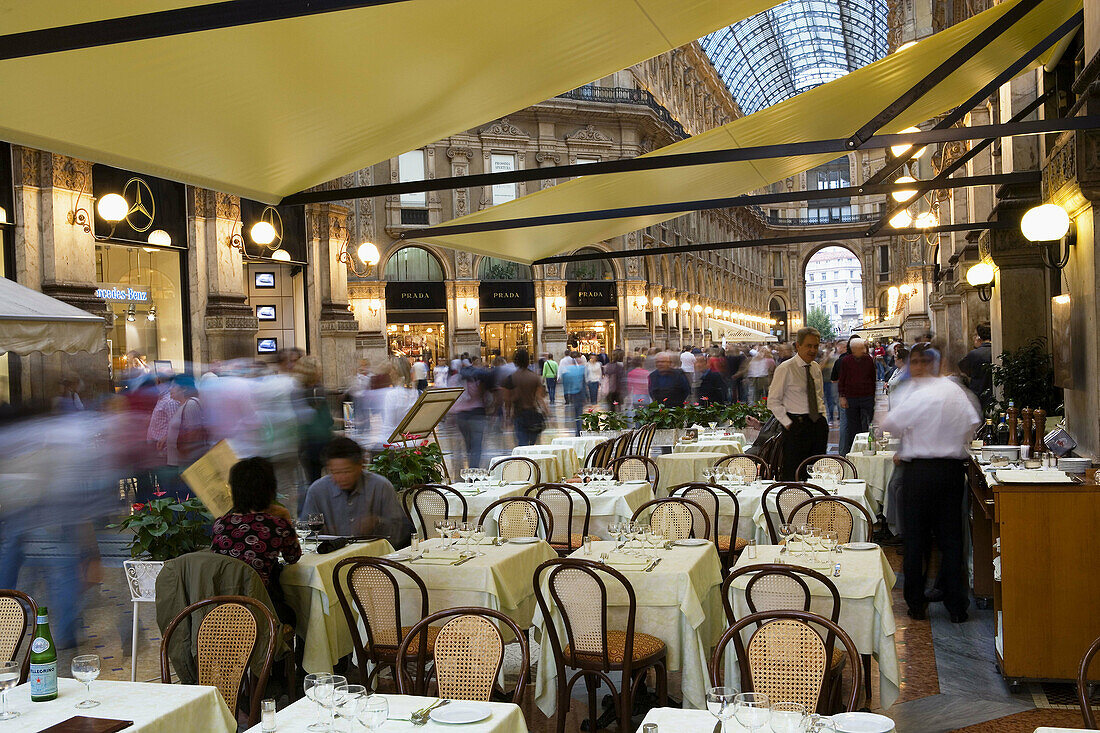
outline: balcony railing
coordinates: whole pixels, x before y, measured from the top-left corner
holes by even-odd
[[[557,95],[560,98],[606,103],[617,103],[641,105],[650,108],[660,120],[669,126],[682,140],[689,136],[680,122],[676,120],[666,108],[660,104],[648,90],[618,87],[604,87],[592,85],[588,85]]]
[[[824,225],[868,223],[878,221],[882,215],[882,209],[867,213],[835,213],[817,212],[812,215],[797,217],[783,217],[761,212],[764,222],[771,226],[809,226],[817,224]]]

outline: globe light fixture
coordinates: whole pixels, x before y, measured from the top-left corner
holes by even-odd
[[[709,306],[708,306],[704,309],[704,313],[709,316],[713,313],[713,307]]]
[[[914,220],[913,224],[918,228],[926,229],[938,226],[938,218],[935,213],[930,211],[920,213]]]
[[[114,193],[109,193],[100,198],[97,204],[97,211],[100,217],[108,222],[116,223],[124,219],[129,212],[129,204],[121,195]]]
[[[684,312],[688,311],[692,308],[691,307],[690,303],[685,301],[685,302],[681,303],[681,310],[686,311]]]
[[[8,220],[7,213],[6,209],[2,206],[0,206],[0,224],[5,224],[10,223]]]
[[[900,157],[906,154],[911,150],[913,145],[904,145],[891,146],[890,150],[895,157]],[[928,146],[924,146],[911,157],[915,158],[919,158],[925,155],[928,151]],[[918,133],[922,131],[917,127],[910,127],[901,131],[902,134],[907,133]]]
[[[701,313],[703,309],[701,305],[696,304],[693,308],[694,313]]]
[[[916,189],[899,189],[891,192],[891,196],[895,201],[902,202],[909,201],[917,195]],[[903,176],[896,179],[895,183],[900,184],[915,183],[916,179],[910,176]]]
[[[994,267],[990,264],[985,262],[979,262],[969,268],[965,276],[969,285],[976,288],[979,299],[988,303],[991,299],[995,273]]]
[[[377,265],[380,259],[380,255],[377,246],[369,241],[364,241],[358,248],[356,253],[359,259],[369,267],[373,267]]]
[[[676,310],[679,305],[678,301],[674,298],[669,300],[668,304],[669,310]]]
[[[1032,208],[1025,213],[1021,220],[1021,230],[1025,238],[1033,242],[1049,242],[1061,240],[1068,233],[1070,226],[1070,217],[1063,207],[1053,204],[1044,204]]]
[[[291,262],[291,257],[289,252],[283,249],[276,249],[271,255],[271,259],[284,262]]]
[[[149,233],[147,240],[150,244],[166,247],[171,245],[172,241],[171,236],[165,231],[161,229],[156,229]]]
[[[891,227],[900,229],[910,227],[913,222],[913,218],[907,209],[903,209],[894,215],[888,220]]]
[[[654,296],[651,301],[653,308],[657,309],[661,307],[663,303],[663,298],[660,296]]]
[[[271,223],[264,221],[259,221],[250,228],[250,237],[257,245],[266,246],[270,244],[275,240],[277,233]]]

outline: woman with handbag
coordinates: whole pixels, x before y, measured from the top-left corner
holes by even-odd
[[[545,428],[545,416],[548,411],[545,389],[539,376],[529,369],[530,361],[528,352],[524,349],[518,349],[515,353],[513,360],[516,370],[502,382],[506,402],[512,411],[514,432],[518,446],[536,444],[539,436]]]

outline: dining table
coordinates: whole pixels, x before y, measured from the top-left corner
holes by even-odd
[[[698,439],[694,441],[678,441],[673,447],[673,453],[705,452],[722,453],[726,455],[734,455],[743,453],[743,442],[733,439]]]
[[[58,698],[45,702],[30,702],[30,683],[16,686],[7,693],[9,709],[20,714],[13,719],[0,721],[0,733],[27,733],[42,730],[64,722],[75,716],[114,720],[132,721],[133,725],[125,729],[127,733],[178,733],[182,731],[202,731],[206,733],[235,733],[238,724],[216,687],[207,685],[190,685],[98,680],[91,683],[91,695],[100,704],[90,709],[77,709],[75,705],[85,697],[85,685],[72,678],[58,677]]]
[[[635,631],[660,638],[667,647],[666,667],[669,672],[679,672],[683,704],[685,708],[705,708],[709,655],[724,626],[720,595],[721,564],[713,542],[651,550],[660,562],[647,571],[649,560],[616,549],[618,543],[610,541],[592,542],[591,556],[581,548],[568,557],[598,561],[607,552],[607,564],[624,575],[634,590],[637,606]],[[535,691],[535,703],[549,717],[556,710],[556,689],[563,681],[558,679],[551,646],[546,631],[546,623],[555,623],[561,639],[565,637],[563,623],[556,606],[551,605],[551,619],[544,619],[540,611],[533,620],[540,633]],[[608,580],[607,585],[607,623],[609,629],[625,629],[628,606],[626,592],[619,583]],[[543,592],[547,599],[552,598],[544,587]]]
[[[853,450],[846,456],[855,467],[859,478],[865,480],[868,486],[868,497],[874,508],[874,514],[885,514],[891,502],[888,493],[889,484],[896,467],[894,460],[895,450],[877,450],[874,455],[869,455],[860,450]]]
[[[595,447],[599,444],[618,436],[618,434],[612,435],[606,435],[559,436],[551,439],[551,445],[572,447],[581,465],[583,466],[589,453]]]
[[[303,667],[307,673],[331,673],[335,662],[354,650],[349,630],[335,590],[333,572],[339,562],[350,557],[373,557],[392,553],[395,548],[385,539],[366,542],[353,542],[335,551],[323,554],[317,553],[311,542],[303,543],[303,555],[296,563],[283,566],[278,579],[286,601],[296,615],[296,630],[303,643]]]
[[[839,481],[817,479],[813,481],[814,485],[826,490],[829,494],[849,499],[859,504],[869,511],[872,517],[876,516],[874,500],[870,499],[868,485],[861,479],[856,479]],[[739,496],[739,502],[744,495],[744,504],[748,506],[754,496],[756,500],[755,505],[752,509],[752,520],[755,527],[755,538],[759,544],[772,541],[768,529],[767,519],[764,514],[764,508],[761,502],[763,491],[771,482],[755,482]],[[850,509],[853,515],[853,530],[851,540],[870,540],[872,528],[868,526],[866,518],[858,509]],[[776,528],[780,525],[776,500],[779,490],[774,490],[768,495],[767,510]]]
[[[743,553],[734,566],[735,570],[751,565],[773,563],[779,560],[792,565],[803,565],[828,576],[836,587],[841,599],[839,624],[852,639],[860,655],[871,655],[878,662],[880,683],[880,707],[887,710],[899,696],[900,665],[897,653],[891,591],[896,582],[896,577],[880,547],[867,542],[866,549],[844,549],[841,553],[820,551],[816,555],[781,553],[782,546],[762,545],[757,547],[755,559]],[[730,596],[736,619],[750,614],[744,590],[751,576],[746,574],[731,582]],[[818,582],[810,585],[812,612],[827,616],[832,594]],[[732,643],[727,647],[725,669],[727,685],[737,686],[740,678]],[[836,574],[836,564],[840,564],[840,574]],[[751,630],[746,630],[746,641]]]
[[[574,476],[582,464],[577,453],[572,447],[565,445],[552,445],[532,445],[516,446],[512,451],[511,456],[526,457],[536,459],[546,455],[555,456],[557,465],[553,475],[545,475],[541,477],[543,482],[557,482],[564,478]]]
[[[688,710],[677,708],[651,708],[642,721],[643,731],[645,724],[656,724],[659,732],[690,733],[714,733],[719,720],[707,710]],[[749,729],[741,725],[734,719],[730,717],[724,728],[717,729],[723,733],[752,733]]]
[[[693,452],[674,452],[661,455],[656,458],[659,475],[655,495],[659,497],[667,496],[670,488],[684,483],[703,480],[702,473],[703,469],[713,467],[718,460],[729,455],[721,452]]]
[[[647,501],[653,498],[653,491],[650,483],[643,480],[633,481],[613,481],[595,480],[588,483],[578,482],[569,484],[583,492],[588,498],[591,506],[591,511],[588,535],[605,539],[610,538],[609,525],[616,522],[629,521],[635,511]],[[583,522],[584,502],[576,501],[573,508],[574,517],[580,516],[580,520],[574,518],[574,526],[580,534],[578,521]]]
[[[447,706],[463,704],[464,708],[474,710],[474,706],[482,706],[488,717],[476,722],[460,724],[462,733],[527,733],[528,729],[522,710],[515,704],[502,702],[470,703],[450,701]],[[411,713],[439,703],[439,698],[394,694],[376,695],[384,698],[388,705],[388,719],[379,729],[388,732],[395,731],[424,731],[428,733],[454,728],[453,724],[439,723],[432,719],[424,726],[414,725],[410,720]],[[307,698],[303,697],[275,713],[276,730],[280,733],[305,730],[325,714],[317,704]],[[341,726],[342,720],[338,724],[337,731],[353,731],[357,733],[368,730],[359,724]],[[262,733],[261,723],[248,729],[247,733]],[[449,712],[440,708],[440,713]]]
[[[503,482],[493,479],[480,481],[451,483],[447,485],[461,494],[466,506],[466,522],[477,523],[488,506],[498,499],[522,496],[532,484],[528,481]],[[423,528],[420,524],[420,515],[415,511],[411,511],[415,530],[419,532],[421,539],[438,535],[433,523],[443,517],[429,514],[424,515],[424,520],[428,526]],[[447,496],[448,508],[448,515],[452,520],[461,521],[462,511],[461,503],[454,496]],[[495,535],[497,531],[496,512],[488,515],[483,523],[486,533]]]

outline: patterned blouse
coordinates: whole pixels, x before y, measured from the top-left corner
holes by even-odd
[[[259,573],[266,586],[280,555],[290,564],[297,562],[302,554],[294,529],[285,519],[265,513],[238,513],[230,512],[215,521],[213,527],[212,551],[245,561]]]

